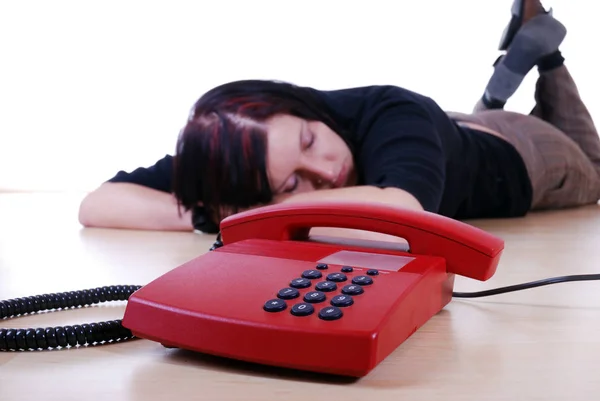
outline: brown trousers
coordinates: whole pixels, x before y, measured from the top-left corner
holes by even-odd
[[[516,113],[500,110],[489,110],[477,111],[472,114],[447,113],[458,121],[477,124],[499,133],[517,149],[523,159],[529,174],[533,189],[532,210],[559,209],[597,203],[600,198],[600,139],[591,116],[580,97],[577,87],[571,75],[565,66],[541,73],[536,85],[535,100],[536,104],[530,115]]]

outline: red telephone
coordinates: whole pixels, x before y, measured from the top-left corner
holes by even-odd
[[[129,299],[123,323],[134,335],[175,347],[252,362],[311,371],[359,377],[368,373],[451,300],[455,274],[486,281],[495,273],[504,245],[502,240],[477,228],[436,214],[360,203],[313,203],[268,206],[232,216],[221,222],[223,246],[185,263],[139,289]],[[403,238],[408,242],[410,250],[400,251],[378,247],[352,246],[310,241],[308,234],[312,227],[335,227],[379,232]]]

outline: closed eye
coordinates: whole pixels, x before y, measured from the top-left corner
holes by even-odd
[[[293,182],[291,186],[287,187],[286,188],[285,192],[288,193],[294,192],[298,187],[299,181],[298,175],[296,174],[295,173],[292,177]]]
[[[315,141],[315,136],[313,132],[308,130],[306,135],[304,135],[302,147],[304,151],[305,150],[310,149],[313,145]]]
[[[314,145],[316,137],[314,133],[309,129],[306,121],[304,121],[300,128],[299,136],[300,140],[299,143],[301,152],[307,151]],[[284,188],[283,193],[291,193],[297,190],[300,180],[298,173],[295,173],[289,177]]]

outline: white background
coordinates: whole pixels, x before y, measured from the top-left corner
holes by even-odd
[[[175,140],[193,102],[205,91],[226,81],[249,78],[279,79],[323,89],[376,84],[395,84],[433,97],[446,110],[469,112],[482,93],[492,71],[491,65],[498,55],[497,46],[502,32],[509,19],[512,0],[389,0],[307,0],[299,2],[255,0],[251,1],[128,1],[0,0],[0,190],[90,190],[119,171],[150,165],[174,149]],[[598,91],[600,5],[592,0],[558,0],[546,2],[570,31],[561,49],[584,98],[597,120],[600,113],[600,95]],[[536,78],[534,70],[506,108],[527,113],[533,105],[533,86]]]

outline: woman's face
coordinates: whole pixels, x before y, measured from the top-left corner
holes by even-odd
[[[289,115],[277,115],[267,121],[267,135],[268,139],[267,156],[267,168],[270,184],[275,195],[306,192],[322,189],[337,188],[354,185],[356,181],[355,168],[351,151],[343,140],[325,124],[317,121],[309,121]]]

